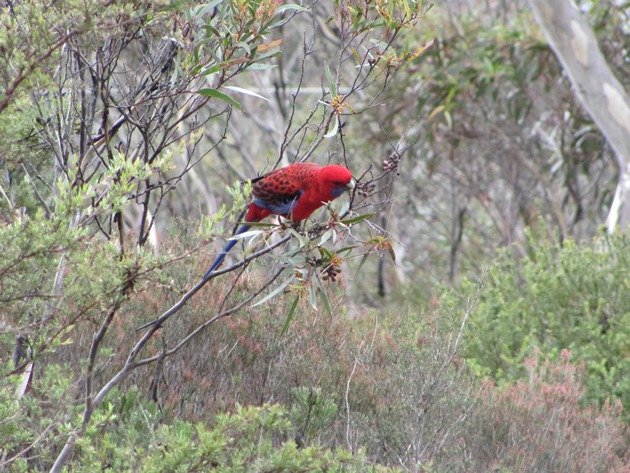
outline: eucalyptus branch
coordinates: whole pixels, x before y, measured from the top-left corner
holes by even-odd
[[[162,356],[171,356],[188,343],[210,325],[221,319],[231,315],[241,310],[259,295],[275,281],[287,268],[287,265],[280,267],[272,277],[254,293],[243,301],[235,306],[216,315],[202,324],[181,340],[172,348],[164,352],[157,355],[145,358],[134,363],[134,367],[138,367],[158,360]]]
[[[243,266],[278,247],[282,245],[291,239],[291,234],[274,243],[252,254],[241,261],[221,270],[214,271],[205,278],[203,278],[185,294],[182,297],[179,301],[163,314],[155,320],[136,329],[138,331],[151,327],[140,341],[136,345],[131,352],[128,361],[133,359],[160,326],[173,315],[180,310],[193,295],[197,292],[209,281],[220,275],[231,272]]]

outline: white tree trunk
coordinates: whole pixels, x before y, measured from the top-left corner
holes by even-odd
[[[619,170],[619,181],[607,220],[608,231],[612,233],[618,224],[623,231],[630,223],[630,97],[613,74],[599,47],[592,29],[572,0],[529,0],[534,16],[551,47],[560,61],[572,84],[578,98],[605,137],[615,153]]]

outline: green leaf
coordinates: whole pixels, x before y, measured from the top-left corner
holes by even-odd
[[[329,301],[327,296],[323,288],[321,288],[320,291],[320,296],[322,300],[322,304],[324,305],[324,308],[329,315],[333,315],[332,314]]]
[[[279,294],[295,279],[294,274],[285,281],[264,297],[259,301],[250,307],[253,308],[263,304]]]
[[[205,76],[213,74],[220,71],[222,67],[223,63],[219,63],[202,71],[201,74]]]
[[[211,1],[201,6],[200,11],[200,13],[205,14],[209,13],[217,6],[223,1],[221,0],[211,0]]]
[[[246,224],[252,227],[271,228],[278,227],[278,224],[263,222],[251,222],[241,221],[240,224]]]
[[[303,236],[298,233],[297,231],[292,228],[288,228],[289,232],[295,237],[296,237],[299,243],[299,248],[303,248],[307,246],[309,242],[309,240]]]
[[[330,92],[333,97],[337,95],[336,81],[334,80],[328,64],[326,62],[325,64],[325,68],[324,68],[326,80],[327,80],[329,89]]]
[[[277,67],[277,64],[273,64],[261,63],[257,62],[249,65],[247,67],[248,70],[267,70],[272,69]]]
[[[246,41],[241,41],[236,44],[236,47],[238,47],[244,50],[248,56],[251,56],[251,49],[249,45]]]
[[[285,335],[287,331],[295,313],[296,309],[300,299],[300,297],[298,294],[293,301],[286,318],[281,331],[281,335]]]
[[[198,90],[197,93],[210,98],[216,98],[225,102],[241,110],[243,109],[240,103],[231,97],[213,88],[206,88]]]
[[[357,276],[359,272],[362,267],[366,261],[370,253],[365,253],[362,258],[357,268],[356,272]]]
[[[340,222],[346,225],[352,225],[361,222],[370,218],[374,216],[374,214],[366,214],[348,219],[343,220]]]
[[[296,4],[287,4],[282,6],[281,6],[276,10],[276,14],[278,15],[287,11],[309,12],[308,11],[308,9],[300,5]]]
[[[332,229],[328,229],[322,236],[318,245],[319,246],[323,245],[326,241],[327,241],[333,236],[334,230]]]
[[[314,310],[317,310],[317,291],[315,286],[311,285],[309,287],[309,303]]]
[[[333,253],[329,250],[323,247],[320,247],[318,248],[320,253],[323,258],[328,259],[332,257],[333,255]]]

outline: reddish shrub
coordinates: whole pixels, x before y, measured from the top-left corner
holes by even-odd
[[[584,389],[580,379],[582,369],[571,363],[571,353],[565,350],[559,361],[552,363],[541,359],[540,355],[527,359],[525,363],[529,378],[501,390],[488,383],[482,387],[481,394],[487,404],[480,428],[481,436],[477,439],[478,459],[486,468],[503,468],[515,472],[627,472],[630,464],[629,443],[619,418],[622,408],[619,402],[607,403],[601,408],[593,406],[582,407],[580,402]]]

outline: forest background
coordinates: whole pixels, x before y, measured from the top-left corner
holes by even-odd
[[[556,1],[451,0],[435,3],[407,0],[285,2],[276,0],[188,1],[2,1],[0,10],[0,471],[442,471],[567,472],[626,471],[630,463],[630,244],[627,231],[630,218],[630,5],[622,0]],[[359,185],[298,228],[272,218],[245,235],[221,268],[208,279],[200,279],[238,221],[252,189],[246,181],[282,165],[301,161],[344,164],[351,169]]]

